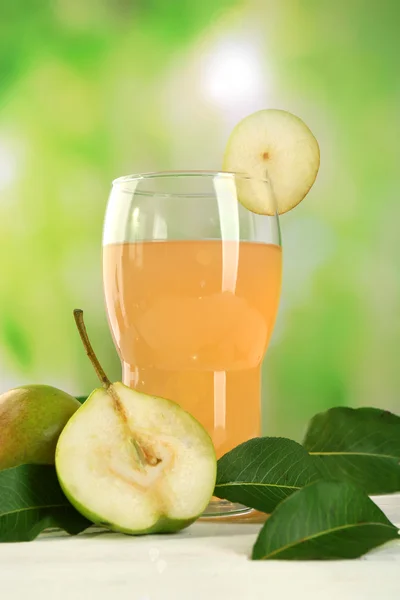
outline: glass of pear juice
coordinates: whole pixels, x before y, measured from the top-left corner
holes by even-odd
[[[254,180],[234,172],[151,172],[114,180],[106,212],[103,237],[103,277],[107,314],[113,338],[122,363],[123,383],[139,391],[175,401],[196,418],[211,436],[218,458],[244,441],[261,435],[261,366],[273,329],[280,297],[282,264],[281,238],[277,211],[271,210],[269,215],[260,215],[245,208],[238,200],[240,192],[252,190],[272,198],[268,180]],[[204,516],[225,516],[246,513],[249,509],[239,504],[213,498]]]

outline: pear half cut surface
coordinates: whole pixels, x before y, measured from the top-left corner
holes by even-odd
[[[172,401],[139,393],[120,383],[113,383],[112,390],[96,389],[69,422],[60,436],[56,451],[56,469],[61,486],[68,499],[83,515],[95,523],[104,525],[113,530],[131,534],[139,534],[176,531],[191,524],[205,509],[213,493],[216,475],[216,458],[212,441],[201,425],[188,413]]]
[[[264,109],[256,112],[246,117],[236,125],[231,134],[224,154],[223,169],[230,172],[235,172],[246,176],[236,180],[238,199],[246,208],[255,213],[269,215],[282,214],[290,210],[302,201],[314,183],[319,169],[320,153],[318,142],[306,124],[298,117],[284,110],[272,109]]]

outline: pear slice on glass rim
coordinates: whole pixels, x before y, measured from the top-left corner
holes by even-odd
[[[87,353],[104,387],[95,390],[67,424],[59,439],[56,450],[56,469],[60,484],[66,496],[79,512],[96,524],[105,526],[112,530],[130,534],[139,534],[176,531],[187,526],[197,519],[206,508],[214,490],[216,474],[216,457],[211,438],[200,424],[177,404],[169,400],[140,393],[120,383],[111,383],[106,376],[91,347],[83,321],[83,312],[77,309],[74,314]]]
[[[269,215],[282,214],[289,211],[301,202],[312,186],[318,173],[320,161],[320,152],[318,142],[306,124],[298,117],[286,111],[275,109],[264,109],[256,112],[246,117],[235,126],[228,140],[223,161],[223,170],[231,172],[237,172],[245,176],[236,180],[238,200],[241,204],[254,213]]]

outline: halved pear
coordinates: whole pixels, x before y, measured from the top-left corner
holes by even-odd
[[[253,212],[267,215],[282,214],[290,210],[302,201],[314,183],[318,172],[320,161],[320,154],[318,142],[306,124],[298,117],[286,111],[274,109],[266,109],[251,114],[238,123],[232,132],[228,141],[223,162],[223,170],[233,172],[242,173],[246,178],[237,178],[238,200],[247,208]]]
[[[208,434],[192,416],[172,401],[139,393],[120,383],[110,383],[89,348],[88,356],[97,362],[95,367],[105,387],[96,389],[68,423],[58,441],[56,452],[56,468],[61,487],[72,504],[88,519],[116,531],[132,534],[139,534],[176,531],[192,523],[205,509],[213,493],[216,475],[216,459],[213,444]]]

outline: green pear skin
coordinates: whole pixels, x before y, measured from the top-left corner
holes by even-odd
[[[55,464],[55,450],[59,435],[70,418],[81,405],[75,398],[59,389],[50,386],[33,384],[19,387],[8,391],[0,395],[0,470],[17,466],[21,464]]]

